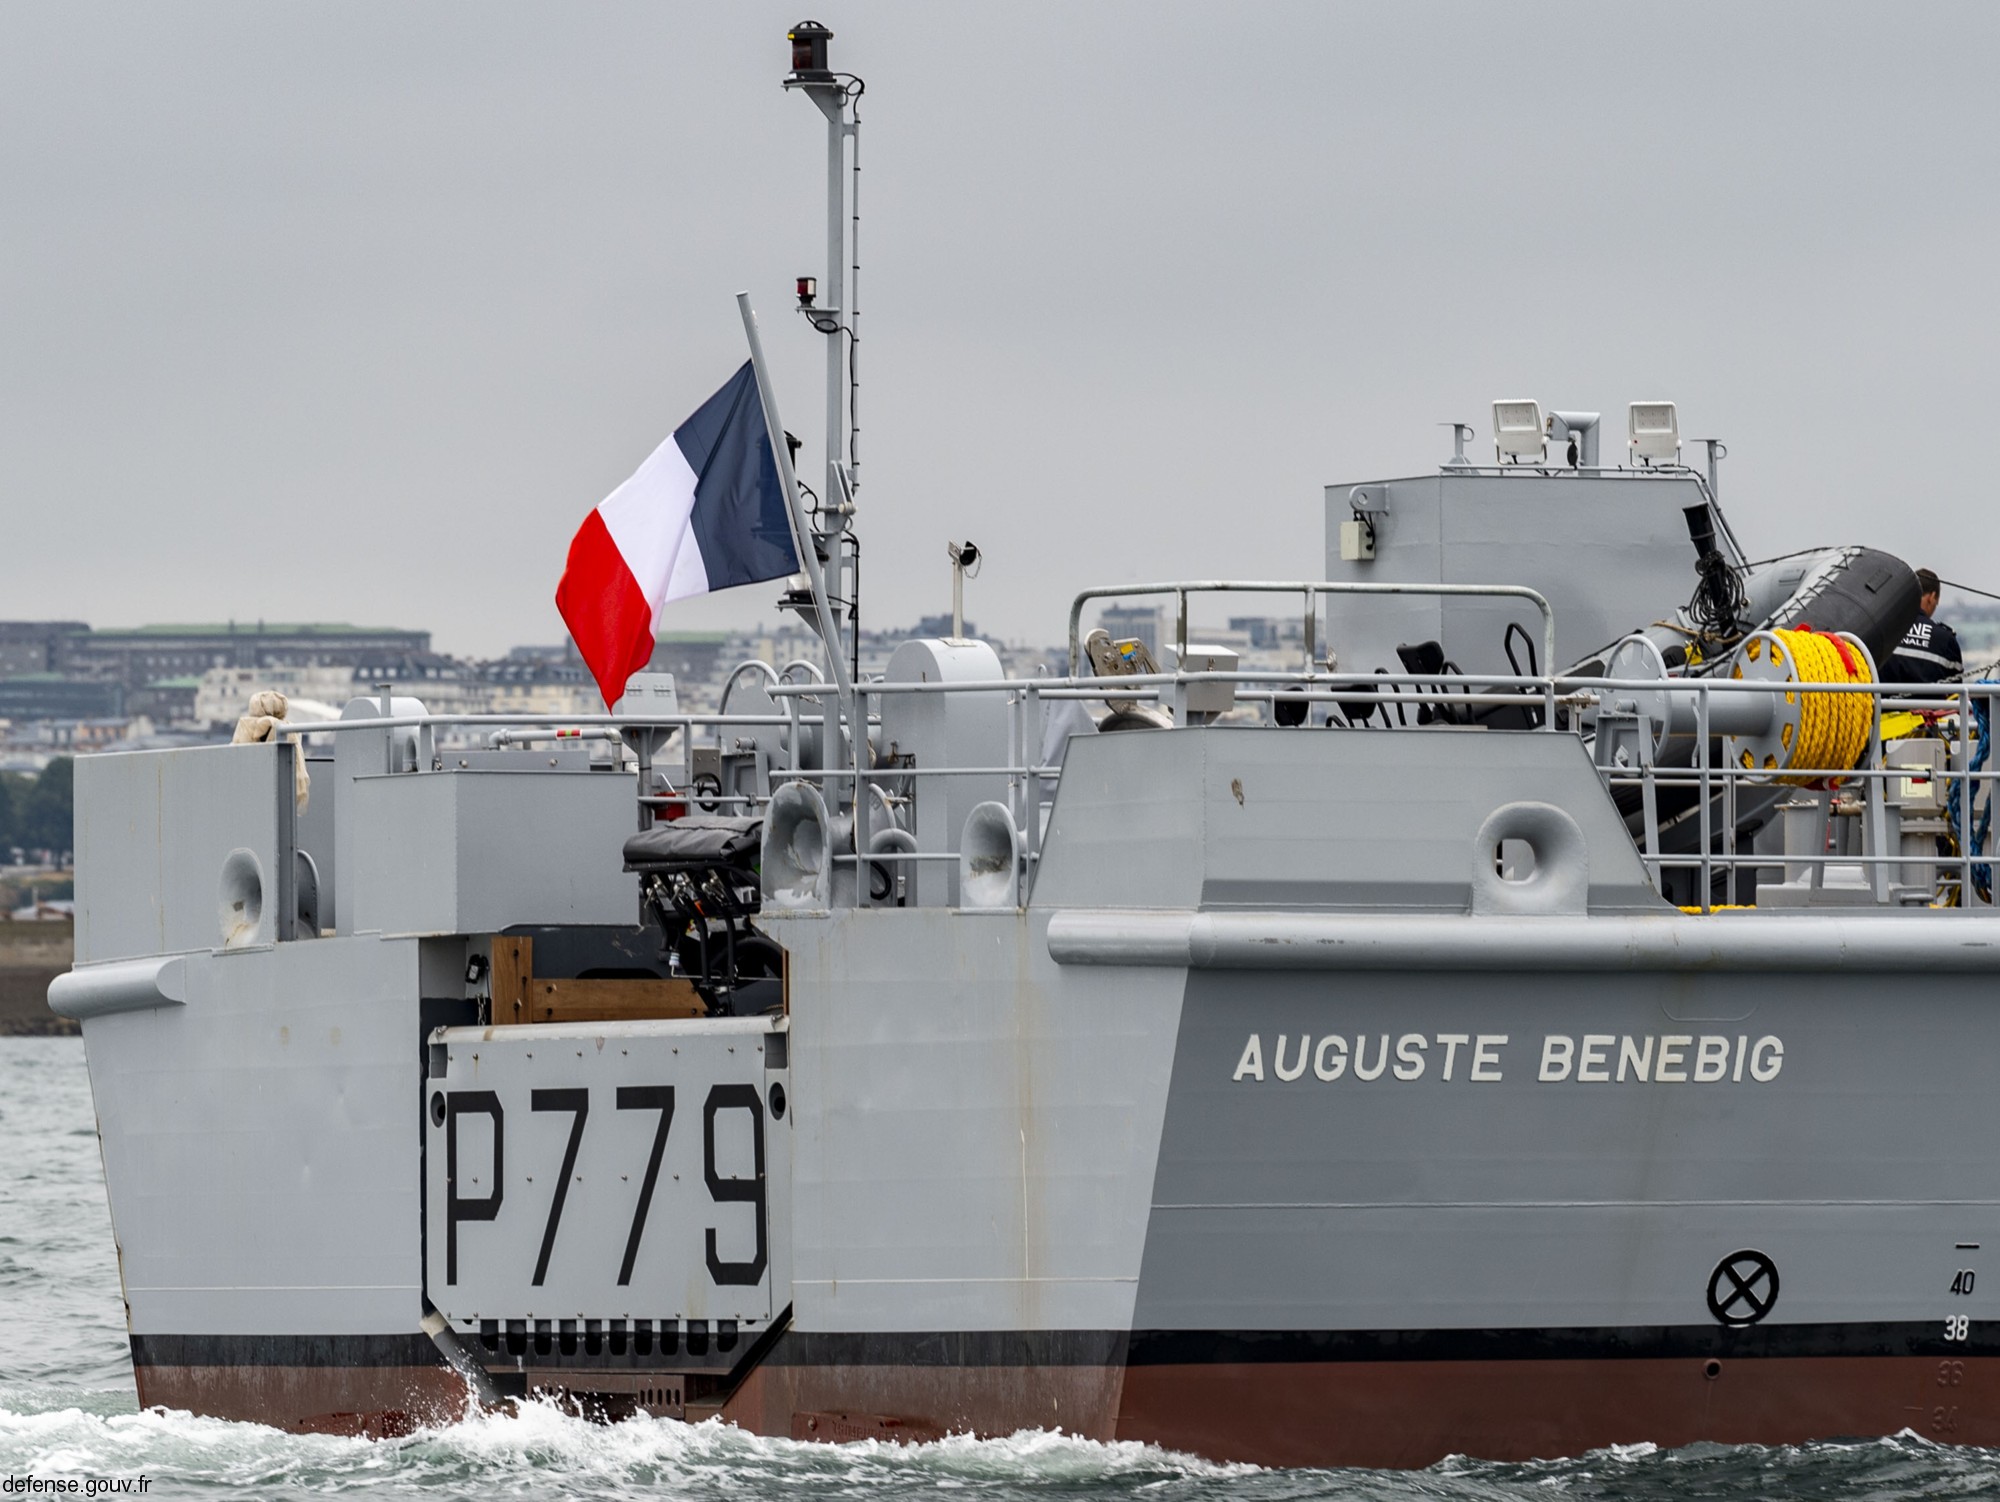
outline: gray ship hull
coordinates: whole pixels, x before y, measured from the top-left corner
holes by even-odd
[[[1287,736],[1209,728],[1112,737],[1072,748],[1031,900],[1021,909],[803,910],[763,919],[788,956],[783,1017],[544,1026],[482,1024],[466,980],[473,922],[182,954],[149,991],[101,964],[84,1021],[143,1402],[305,1429],[389,1432],[463,1413],[471,1395],[421,1324],[434,1309],[502,1394],[544,1390],[600,1410],[717,1414],[764,1433],[830,1439],[1054,1428],[1269,1464],[1421,1465],[1453,1452],[1512,1459],[1628,1442],[1779,1441],[1912,1430],[1940,1440],[2000,1444],[1996,1351],[1979,1274],[2000,1231],[2000,1132],[1985,1091],[2000,1032],[1988,1002],[2000,955],[1981,920],[1677,914],[1659,902],[1579,745],[1546,734]],[[1523,895],[1490,887],[1475,838],[1501,806],[1564,810],[1587,855],[1582,883]],[[1371,792],[1391,766],[1454,794],[1390,809]],[[1911,941],[1931,958],[1922,986],[1907,979]]]

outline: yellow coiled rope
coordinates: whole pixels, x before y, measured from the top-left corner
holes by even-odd
[[[1802,694],[1800,735],[1786,765],[1816,770],[1841,771],[1852,769],[1868,743],[1874,708],[1874,696],[1852,693],[1806,693]],[[1869,682],[1862,658],[1836,638],[1807,630],[1778,629],[1773,632],[1785,645],[1798,669],[1800,683],[1855,684]],[[1788,783],[1815,780],[1808,778],[1787,778]]]
[[[1846,639],[1804,627],[1753,631],[1743,642],[1730,672],[1733,680],[1757,682],[1782,695],[1782,703],[1770,703],[1770,718],[1763,729],[1731,733],[1728,755],[1743,769],[1786,785],[1815,786],[1839,782],[1840,774],[1853,768],[1865,752],[1874,730],[1878,701],[1875,692],[1815,692],[1819,685],[1872,688],[1868,652]]]

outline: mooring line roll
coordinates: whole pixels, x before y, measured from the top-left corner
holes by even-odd
[[[1806,785],[1820,780],[1817,774],[1853,769],[1867,747],[1877,706],[1875,694],[1812,692],[1809,685],[1861,686],[1875,681],[1866,650],[1845,637],[1801,627],[1755,631],[1741,644],[1731,674],[1733,680],[1766,682],[1784,690],[1767,731],[1730,737],[1729,756],[1743,770],[1771,774],[1770,780],[1791,785]],[[1787,775],[1792,768],[1804,769],[1805,775]]]

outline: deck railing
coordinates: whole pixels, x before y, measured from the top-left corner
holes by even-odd
[[[1236,711],[1252,710],[1264,733],[1310,734],[1331,720],[1339,734],[1378,734],[1393,709],[1410,729],[1421,719],[1470,721],[1500,705],[1521,708],[1538,734],[1587,734],[1603,712],[1638,695],[1670,693],[1693,702],[1694,730],[1679,739],[1685,750],[1710,744],[1716,704],[1728,696],[1798,693],[1798,685],[1698,678],[1656,679],[1481,674],[1375,675],[1266,670],[856,685],[856,713],[876,732],[884,700],[901,695],[1003,694],[1008,715],[1003,759],[962,766],[857,766],[849,753],[808,758],[806,732],[839,721],[835,686],[817,681],[764,684],[777,713],[627,716],[387,715],[317,723],[300,729],[349,735],[458,727],[487,731],[492,744],[522,744],[585,732],[618,742],[642,772],[639,825],[674,807],[754,811],[770,790],[695,789],[695,755],[759,730],[781,729],[782,764],[766,767],[766,782],[812,782],[856,819],[853,848],[833,858],[846,866],[906,867],[959,859],[952,849],[871,850],[872,790],[955,777],[1004,778],[1028,873],[1041,858],[1043,807],[1061,766],[1040,761],[1044,707],[1055,700],[1130,701],[1156,706],[1174,726],[1195,727],[1217,718],[1189,708],[1192,693],[1206,685],[1230,685]],[[1694,905],[1704,910],[1744,897],[1742,871],[1781,869],[1823,893],[1830,872],[1859,872],[1874,906],[1915,902],[1926,884],[1896,883],[1897,873],[1931,874],[1931,903],[1990,914],[1992,848],[1978,833],[2000,767],[1989,765],[1974,727],[2000,710],[2000,682],[1916,686],[1814,684],[1811,693],[1870,695],[1872,699],[1868,745],[1854,768],[1747,769],[1690,753],[1682,766],[1644,757],[1636,766],[1600,766],[1607,790],[1637,797],[1635,842],[1657,887],[1672,870],[1694,872]],[[1892,784],[1913,772],[1883,763],[1882,718],[1898,711],[1915,712],[1947,739],[1945,816],[1950,852],[1892,851]],[[1799,823],[1821,831],[1817,848],[1778,851],[1738,849],[1738,816],[1743,799],[1781,785],[1817,811]],[[1664,793],[1693,789],[1692,806],[1663,828],[1659,809]],[[1689,848],[1670,850],[1669,829],[1681,820],[1695,825]],[[1279,701],[1308,720],[1297,728],[1272,724]],[[1344,705],[1370,707],[1367,723],[1346,725]],[[662,772],[669,787],[655,792],[652,775]],[[859,880],[857,902],[873,901]]]

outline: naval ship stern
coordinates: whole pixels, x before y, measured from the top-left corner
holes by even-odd
[[[538,1393],[590,1414],[716,1415],[763,1433],[824,1440],[1050,1428],[1270,1464],[1422,1466],[1452,1452],[1515,1459],[1627,1442],[1775,1442],[1899,1432],[2000,1445],[2000,1335],[1986,1245],[2000,1240],[2000,1120],[1990,1092],[1999,952],[1984,839],[1989,685],[1882,686],[1878,669],[1915,609],[1908,566],[1856,547],[1754,563],[1737,550],[1706,477],[1679,464],[1595,466],[1447,465],[1428,476],[1329,489],[1325,579],[1116,587],[1077,598],[1071,677],[1011,679],[983,642],[922,638],[847,695],[809,673],[740,669],[726,714],[624,707],[579,743],[544,722],[429,715],[415,699],[358,699],[312,740],[92,756],[78,761],[76,965],[50,1003],[83,1024],[140,1402],[295,1429],[389,1434]],[[1252,591],[1301,612],[1298,664],[1252,671],[1189,638],[1188,615]],[[1176,652],[1162,671],[1141,642],[1082,637],[1086,604],[1148,591],[1171,603]]]

